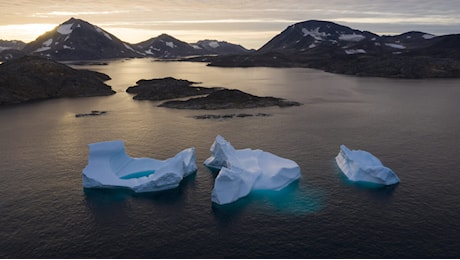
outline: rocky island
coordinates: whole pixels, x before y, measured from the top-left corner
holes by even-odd
[[[65,97],[79,97],[102,96],[111,95],[115,93],[104,81],[109,80],[109,76],[105,74],[87,70],[80,70],[74,69],[66,65],[47,59],[34,56],[24,56],[24,57],[8,61],[0,65],[0,105],[21,103],[29,101]]]
[[[139,100],[149,100],[156,101],[202,95],[205,95],[223,88],[215,88],[197,87],[191,86],[199,83],[181,79],[176,79],[172,77],[167,77],[165,78],[153,79],[147,80],[143,79],[136,82],[137,85],[127,88],[126,92],[133,94],[137,94],[132,99]]]
[[[223,89],[214,92],[204,97],[198,97],[185,100],[175,100],[164,102],[158,106],[163,107],[182,109],[202,109],[206,110],[227,109],[239,109],[263,107],[277,106],[281,107],[298,106],[302,104],[292,101],[288,101],[280,98],[270,97],[260,97],[249,94],[236,89]]]
[[[151,100],[155,101],[170,100],[158,105],[164,107],[182,109],[203,109],[207,110],[224,109],[237,109],[276,106],[282,107],[297,106],[301,105],[299,102],[289,101],[280,98],[272,97],[260,97],[252,95],[236,89],[227,89],[220,87],[196,87],[191,86],[198,83],[176,78],[169,77],[164,78],[147,80],[138,80],[136,86],[129,87],[126,91],[130,93],[138,94],[132,99],[141,100]],[[171,100],[185,97],[194,97],[187,100]]]

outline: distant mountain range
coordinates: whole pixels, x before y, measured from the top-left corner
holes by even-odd
[[[115,58],[148,57],[208,62],[212,66],[239,67],[267,66],[272,67],[303,67],[314,68],[336,73],[364,76],[410,78],[460,77],[460,34],[437,36],[428,33],[412,31],[392,36],[380,36],[372,32],[356,30],[333,22],[313,20],[301,22],[289,26],[256,51],[246,49],[240,45],[214,40],[204,40],[193,43],[186,43],[166,34],[135,44],[126,43],[100,28],[82,20],[72,18],[51,31],[42,35],[32,42],[26,44],[21,48],[21,43],[15,44],[0,41],[0,50],[9,48],[0,52],[0,61],[24,55],[39,55],[58,60],[91,60]],[[4,47],[8,44],[16,47]]]
[[[132,44],[124,42],[118,38],[99,27],[80,19],[72,18],[50,31],[45,33],[32,42],[25,44],[20,44],[15,41],[0,41],[0,60],[5,60],[26,55],[36,55],[58,60],[92,60],[118,58],[138,58],[142,57],[173,58],[197,55],[209,55],[240,54],[249,53],[250,51],[239,45],[213,40],[205,40],[190,44],[179,40],[171,36],[164,34],[136,44]],[[7,50],[5,53],[1,50]]]
[[[345,26],[325,21],[310,20],[291,25],[264,45],[252,55],[238,55],[198,58],[194,60],[209,62],[211,66],[241,67],[263,66],[274,67],[304,67],[320,69],[330,72],[361,76],[370,76],[404,78],[431,78],[460,77],[460,34],[437,36],[427,33],[414,31],[392,36],[380,36],[371,32],[355,30]]]
[[[249,54],[251,51],[239,45],[230,43],[224,41],[210,40],[202,40],[195,43],[186,43],[166,34],[162,34],[157,37],[152,38],[146,41],[141,42],[135,45],[135,47],[142,55],[151,56],[159,58],[175,58],[188,56],[207,55],[218,55],[241,54]]]

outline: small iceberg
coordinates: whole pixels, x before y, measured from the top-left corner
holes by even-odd
[[[378,158],[368,152],[360,150],[351,150],[344,145],[341,145],[339,154],[335,158],[338,166],[348,179],[355,182],[365,182],[383,185],[392,185],[400,182],[400,180],[396,174],[390,169],[384,166]]]
[[[171,189],[177,187],[183,178],[197,171],[194,148],[189,148],[180,152],[174,157],[164,160],[160,160],[149,158],[132,158],[126,154],[123,140],[111,141],[89,144],[89,152],[88,163],[83,172],[83,188],[127,188],[137,192],[150,192]]]
[[[219,204],[226,204],[231,203],[247,195],[253,190],[273,190],[277,191],[284,188],[294,181],[300,178],[300,168],[298,164],[291,160],[279,157],[271,153],[260,150],[244,149],[237,150],[227,141],[222,136],[218,135],[210,149],[212,156],[205,160],[204,164],[211,169],[220,170],[215,180],[214,187],[212,191],[212,202]]]

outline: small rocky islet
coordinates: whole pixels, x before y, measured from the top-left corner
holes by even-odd
[[[132,99],[141,100],[148,100],[159,101],[168,100],[158,106],[163,107],[180,109],[205,110],[230,109],[239,109],[254,108],[276,106],[282,107],[299,106],[301,103],[274,97],[260,97],[235,89],[228,89],[220,87],[196,87],[191,86],[198,83],[180,79],[169,77],[160,79],[142,80],[138,81],[136,86],[130,87],[125,91],[136,94]],[[169,100],[183,98],[185,97],[191,97],[186,100]]]

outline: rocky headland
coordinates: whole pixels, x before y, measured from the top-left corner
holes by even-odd
[[[111,95],[115,93],[104,81],[109,80],[109,76],[102,73],[86,70],[78,70],[52,60],[47,59],[34,56],[24,56],[24,57],[8,61],[0,65],[0,105],[21,103],[36,100],[65,97],[81,97],[102,96]]]

